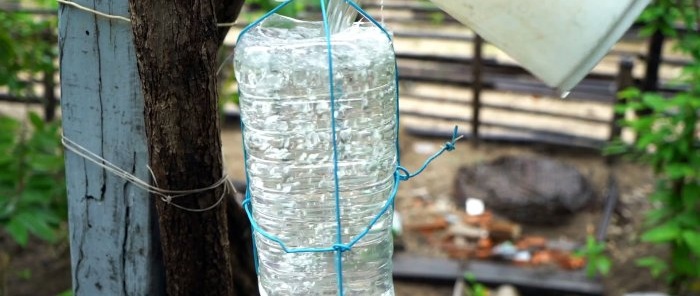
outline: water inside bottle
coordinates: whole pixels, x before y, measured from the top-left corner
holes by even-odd
[[[372,26],[352,25],[332,35],[333,76],[329,77],[328,47],[319,22],[302,22],[279,16],[271,16],[241,38],[235,52],[235,69],[240,91],[241,118],[244,124],[244,144],[247,154],[246,162],[254,216],[261,228],[279,237],[290,247],[329,247],[337,242],[337,225],[335,199],[332,123],[335,118],[342,241],[347,243],[368,226],[386,202],[394,185],[394,172],[397,163],[396,140],[395,61],[391,43],[379,29]],[[318,253],[285,253],[278,244],[257,233],[255,238],[259,261],[259,277],[262,295],[338,295],[338,286],[334,252]],[[393,247],[391,232],[392,210],[382,216],[366,236],[342,256],[344,295],[394,296],[391,258]],[[334,115],[332,117],[329,78],[334,81]]]

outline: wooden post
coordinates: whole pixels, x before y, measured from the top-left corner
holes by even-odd
[[[480,97],[482,86],[482,63],[483,65],[482,55],[483,39],[479,35],[475,33],[474,44],[474,51],[472,69],[473,78],[472,89],[473,96],[472,105],[473,110],[471,126],[472,134],[472,143],[474,146],[478,146],[480,139],[479,131],[481,102]]]
[[[62,96],[61,101],[64,135],[68,138],[142,179],[148,180],[149,176],[146,168],[148,157],[144,128],[143,101],[130,23],[119,20],[112,20],[62,4],[59,9],[59,30],[60,68]],[[163,295],[163,275],[156,231],[157,227],[152,202],[148,193],[115,176],[72,152],[66,151],[66,174],[69,204],[69,222],[73,289],[74,295]],[[128,0],[99,1],[81,0],[80,4],[108,14],[128,16]]]
[[[654,92],[658,90],[659,71],[660,65],[662,61],[663,49],[665,38],[664,34],[659,30],[656,30],[652,35],[649,40],[646,63],[645,75],[641,85],[641,90],[645,92]],[[642,116],[651,114],[652,110],[648,109],[636,110],[636,114]]]
[[[642,85],[642,90],[646,92],[653,92],[657,90],[658,86],[658,81],[659,69],[663,52],[663,48],[665,40],[665,37],[661,31],[657,30],[652,35],[649,40],[646,63],[645,76]]]
[[[634,78],[632,72],[634,64],[633,60],[629,57],[623,57],[620,61],[618,66],[617,87],[617,92],[621,91],[629,87],[634,86]],[[619,125],[618,121],[622,119],[624,115],[618,113],[613,110],[613,114],[612,118],[610,122],[610,127],[609,142],[621,136],[622,131],[622,127]],[[616,94],[615,102],[618,103],[619,99]]]
[[[44,73],[43,79],[44,99],[44,117],[45,121],[50,122],[55,119],[56,108],[58,103],[55,92],[55,83],[54,79],[55,71],[50,70]]]

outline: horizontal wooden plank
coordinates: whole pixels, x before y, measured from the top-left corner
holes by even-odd
[[[581,271],[571,271],[542,268],[523,268],[501,263],[478,261],[463,262],[442,258],[432,258],[400,253],[394,255],[393,261],[394,267],[394,278],[401,279],[419,280],[442,283],[454,283],[455,280],[463,277],[465,273],[473,274],[477,282],[489,285],[495,285],[510,284],[519,289],[523,295],[583,295],[596,296],[603,295],[604,290],[602,285],[599,281],[590,279]]]
[[[514,125],[487,123],[482,123],[480,129],[481,131],[479,137],[484,140],[489,141],[530,144],[537,143],[561,146],[598,150],[602,148],[607,142],[603,140],[593,138],[577,136],[559,132],[546,131],[533,128],[525,128]],[[469,122],[469,118],[460,119],[463,121],[442,118],[435,118],[446,121],[442,124],[434,124],[428,125],[416,122],[412,122],[402,119],[404,129],[410,134],[425,137],[431,137],[450,138],[455,124],[459,124],[461,132],[469,129],[462,123]],[[471,137],[470,133],[463,132],[460,134],[467,138]],[[493,128],[498,132],[492,133],[488,131]]]

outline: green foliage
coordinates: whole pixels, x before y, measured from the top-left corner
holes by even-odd
[[[32,276],[32,273],[30,269],[26,268],[25,268],[16,272],[17,276],[21,279],[27,281],[25,280],[30,280]]]
[[[592,278],[598,275],[607,275],[610,271],[612,263],[608,256],[606,254],[606,247],[604,242],[597,241],[594,236],[589,234],[584,248],[576,254],[580,256],[586,258],[587,263],[586,270],[587,276]]]
[[[0,175],[0,226],[5,231],[21,246],[27,246],[30,234],[49,242],[55,242],[58,238],[57,234],[61,228],[61,221],[67,220],[66,207],[66,195],[64,177],[63,152],[60,145],[59,130],[59,123],[44,123],[36,113],[29,113],[29,124],[23,124],[12,118],[0,116]]]
[[[445,22],[446,16],[443,12],[434,12],[429,14],[429,16],[432,23],[436,25],[439,25]]]
[[[58,51],[56,44],[56,38],[57,18],[53,15],[45,15],[41,16],[20,12],[0,10],[0,85],[8,88],[10,94],[20,97],[30,97],[35,96],[34,89],[31,85],[33,80],[40,79],[39,75],[47,72],[54,73],[56,68],[55,62]],[[56,9],[58,2],[47,0],[10,0],[5,2],[4,7],[22,7]]]
[[[636,89],[628,89],[618,93],[624,103],[616,107],[616,112],[625,113],[635,112],[637,116],[632,119],[625,120],[621,123],[637,134],[637,140],[632,146],[619,141],[608,147],[608,153],[624,153],[648,164],[653,168],[657,176],[657,183],[650,199],[657,207],[647,213],[645,222],[649,229],[640,236],[643,242],[669,245],[671,253],[667,261],[654,257],[641,258],[636,262],[641,266],[648,267],[654,276],[665,276],[669,281],[673,294],[683,294],[700,276],[700,149],[697,130],[700,105],[700,35],[695,29],[700,11],[694,1],[688,0],[675,1],[667,0],[656,0],[644,13],[641,18],[647,24],[642,33],[649,36],[659,31],[667,36],[677,38],[677,49],[691,56],[693,60],[684,70],[678,81],[688,86],[688,90],[669,98],[656,93],[644,93]],[[678,30],[678,25],[682,25],[682,30]]]
[[[464,279],[467,281],[468,285],[465,290],[464,296],[486,296],[490,293],[488,293],[488,289],[483,285],[477,282],[475,276],[471,273],[468,272],[464,274]]]

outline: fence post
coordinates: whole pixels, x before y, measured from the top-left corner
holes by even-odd
[[[653,92],[657,90],[658,84],[659,67],[662,62],[663,48],[665,41],[665,36],[657,29],[650,38],[647,51],[645,76],[643,81],[642,90],[646,92]]]
[[[50,122],[55,119],[56,108],[58,103],[55,92],[55,83],[54,79],[55,71],[51,70],[43,73],[43,81],[42,81],[44,92],[44,117],[45,121]]]
[[[471,126],[472,134],[472,143],[474,146],[478,146],[480,139],[479,131],[481,103],[480,96],[482,88],[482,68],[483,62],[482,55],[483,39],[479,35],[475,33],[474,44],[474,52],[472,61],[472,77],[473,81],[472,86],[472,111],[473,109]]]
[[[144,129],[143,102],[130,23],[120,20],[112,20],[62,4],[59,8],[59,31],[61,102],[64,135],[79,144],[142,179],[148,179],[147,169],[148,153]],[[157,226],[149,194],[137,188],[70,151],[66,151],[66,176],[68,193],[72,275],[74,295],[163,295],[163,277],[157,235]],[[128,16],[128,0],[101,1],[93,0],[79,0],[79,4],[108,14]]]
[[[618,66],[617,85],[617,89],[616,96],[614,100],[615,104],[619,103],[619,98],[617,96],[617,92],[621,91],[629,87],[634,86],[634,78],[632,72],[634,64],[633,60],[629,57],[623,57],[620,61]],[[624,119],[624,114],[617,113],[613,109],[613,115],[610,123],[610,127],[609,142],[621,136],[622,128],[619,124],[619,120]]]

